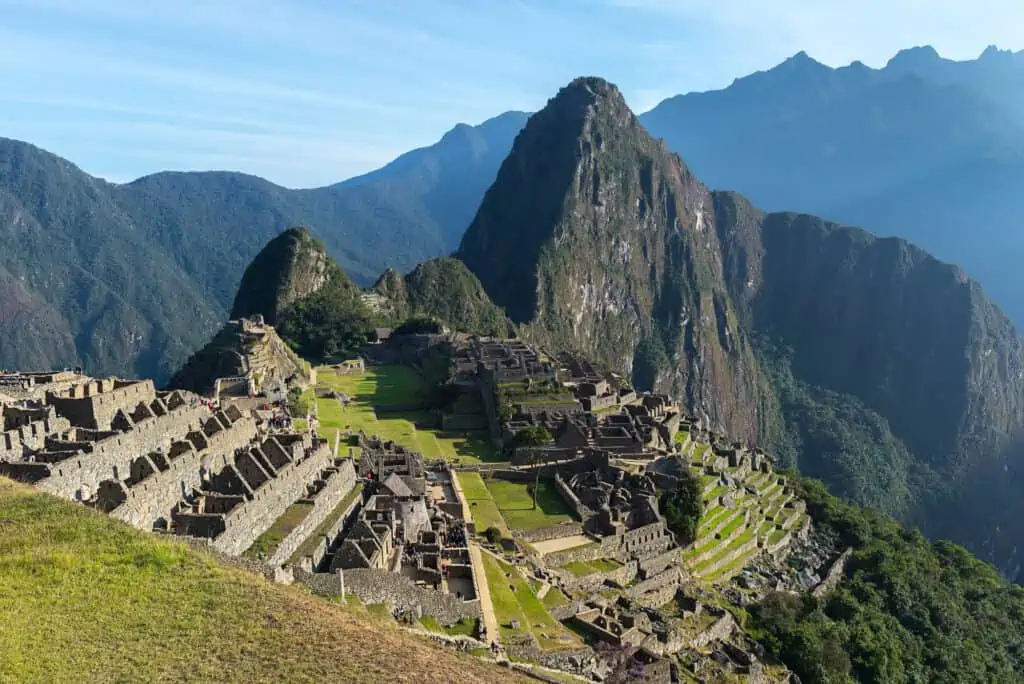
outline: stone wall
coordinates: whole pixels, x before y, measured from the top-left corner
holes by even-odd
[[[706,647],[712,642],[726,639],[730,637],[736,628],[736,623],[731,613],[726,612],[706,630],[695,636],[689,643],[689,647],[693,649],[701,649]]]
[[[770,555],[776,558],[788,548],[792,541],[792,534],[787,531],[778,541],[773,544],[769,544],[764,547],[764,551]]]
[[[444,594],[436,590],[417,586],[412,580],[402,575],[381,570],[363,569],[343,570],[345,593],[355,595],[365,604],[387,604],[403,610],[412,610],[419,605],[423,615],[434,617],[441,626],[449,626],[463,619],[479,619],[481,615],[479,600],[463,601],[450,594]],[[295,579],[309,587],[313,593],[321,595],[341,595],[341,581],[336,573],[311,573],[295,570]]]
[[[816,597],[820,597],[832,591],[844,577],[845,569],[853,550],[852,547],[848,547],[838,558],[833,564],[822,581],[812,590],[812,595]]]
[[[226,529],[213,540],[214,548],[232,555],[238,555],[243,552],[284,513],[287,508],[305,493],[306,485],[312,482],[314,477],[330,465],[331,451],[326,445],[322,445],[300,463],[292,463],[278,470],[277,476],[260,486],[253,494],[253,498],[235,507],[224,516]]]
[[[681,560],[680,550],[674,547],[664,552],[639,562],[639,567],[646,577],[662,572],[671,565],[675,564]]]
[[[133,486],[125,488],[126,500],[109,514],[139,529],[152,530],[155,522],[161,518],[170,520],[171,512],[184,496],[201,487],[203,473],[218,472],[232,462],[234,451],[249,443],[256,436],[256,427],[253,418],[245,417],[215,435],[206,438],[207,449],[195,449],[196,445],[190,443],[172,445],[170,452],[178,455],[166,459],[167,470],[157,470]]]
[[[211,415],[209,410],[202,405],[180,407],[165,414],[147,418],[135,424],[132,430],[112,436],[94,443],[92,453],[83,453],[50,465],[50,476],[40,481],[37,485],[45,491],[67,499],[82,500],[89,498],[97,489],[100,483],[106,480],[121,481],[129,476],[131,463],[139,457],[168,447],[172,439],[182,437],[197,426],[201,420]]]
[[[627,590],[627,596],[635,599],[640,597],[645,594],[670,586],[674,588],[678,586],[681,578],[679,568],[673,567],[658,574],[652,576],[634,585]]]
[[[281,565],[288,561],[295,552],[320,525],[356,484],[356,475],[352,459],[345,459],[340,464],[337,471],[331,474],[324,487],[315,498],[313,507],[302,522],[291,531],[285,539],[281,541],[272,557],[267,562],[271,565]]]
[[[81,387],[72,387],[68,392],[73,396],[62,396],[58,393],[47,393],[47,403],[53,406],[61,416],[67,417],[74,426],[95,429],[109,429],[115,415],[120,409],[130,413],[139,403],[150,403],[157,397],[152,380],[144,380],[136,382],[106,381],[88,382],[90,387],[95,384],[101,389],[112,388],[107,391],[86,395],[80,391]]]
[[[560,524],[536,529],[521,531],[515,531],[513,535],[530,543],[580,535],[584,535],[582,523],[576,522],[565,522]]]
[[[0,433],[0,459],[15,460],[21,460],[24,446],[37,451],[45,446],[45,439],[48,435],[68,430],[71,426],[67,419],[54,415],[50,417],[31,421],[19,426]]]
[[[586,520],[595,513],[582,503],[578,497],[564,480],[559,473],[555,472],[554,481],[556,489],[561,495],[566,504],[572,509],[581,520]]]
[[[600,590],[606,584],[606,580],[621,587],[626,585],[637,576],[637,561],[631,561],[611,571],[600,573],[594,573],[579,577],[566,570],[560,570],[559,579],[562,587],[570,591],[581,591],[588,592]]]
[[[574,561],[588,561],[608,557],[614,558],[617,554],[619,546],[618,537],[611,536],[600,539],[599,543],[582,546],[548,554],[544,556],[544,563],[551,567],[559,567]]]

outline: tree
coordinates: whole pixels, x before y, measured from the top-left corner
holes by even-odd
[[[554,441],[550,432],[545,426],[528,426],[517,431],[513,437],[512,442],[513,448],[542,446],[550,444]]]
[[[549,430],[543,426],[528,426],[517,431],[513,437],[512,442],[513,450],[522,447],[535,447],[547,445],[553,442],[553,438]],[[533,504],[533,510],[537,508],[537,501],[540,469],[537,459],[537,453],[533,450],[531,462],[535,473],[535,477],[532,494]]]
[[[660,501],[660,509],[666,520],[667,526],[686,544],[693,542],[696,537],[697,528],[703,511],[703,505],[699,483],[688,468],[681,477],[678,487],[662,494]]]

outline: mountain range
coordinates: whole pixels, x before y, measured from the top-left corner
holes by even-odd
[[[268,239],[290,224],[311,227],[357,284],[368,285],[387,266],[406,272],[425,259],[450,253],[457,246],[528,114],[509,111],[477,126],[457,125],[435,144],[403,155],[377,171],[324,188],[294,191],[239,172],[160,173],[118,186],[87,175],[71,163],[25,143],[0,138],[0,230],[7,248],[0,258],[0,364],[26,368],[81,364],[94,373],[131,373],[164,379],[215,330],[229,311],[243,268]],[[834,70],[801,53],[770,70],[741,78],[724,90],[671,97],[640,118],[641,124],[685,158],[688,166],[711,187],[737,190],[765,209],[804,211],[914,242],[940,258],[966,268],[1018,324],[1024,319],[1024,284],[1015,276],[1018,257],[1024,250],[1018,226],[1024,217],[1021,115],[1024,111],[1024,56],[990,48],[977,60],[959,62],[943,59],[931,47],[902,51],[880,70],[857,63]]]
[[[81,365],[91,373],[151,376],[164,382],[227,318],[243,269],[269,239],[289,225],[309,225],[356,282],[367,286],[388,266],[407,272],[424,259],[453,251],[526,114],[509,112],[474,127],[457,125],[436,145],[405,154],[378,171],[328,187],[295,191],[243,173],[158,173],[121,186],[88,175],[69,162],[26,143],[0,138],[0,238],[6,248],[0,252],[0,365],[28,369]]]
[[[389,268],[361,298],[354,298],[350,280],[306,230],[293,229],[272,240],[245,271],[233,314],[259,314],[277,322],[282,336],[311,359],[324,360],[353,347],[383,316],[393,323],[423,314],[461,331],[500,335],[510,325],[516,335],[550,348],[576,350],[623,374],[639,389],[668,392],[714,431],[767,449],[781,465],[824,480],[836,494],[916,524],[930,536],[953,538],[1000,566],[1011,577],[1017,574],[1016,548],[1024,537],[1016,517],[1022,452],[1015,439],[1024,425],[1024,339],[967,273],[898,238],[881,238],[807,214],[764,212],[737,192],[710,190],[678,155],[648,133],[616,87],[599,78],[580,78],[566,86],[529,120],[496,175],[454,256],[427,260],[403,278]]]
[[[1015,518],[1024,406],[1022,343],[1012,324],[969,275],[975,275],[1014,314],[1017,195],[1021,57],[991,50],[974,62],[948,62],[926,48],[903,52],[879,71],[857,64],[834,70],[800,54],[774,69],[738,80],[726,90],[675,97],[637,118],[614,87],[598,79],[578,79],[535,115],[509,112],[475,127],[457,125],[434,146],[410,152],[378,171],[324,189],[292,190],[238,173],[161,173],[122,185],[109,184],[29,144],[0,139],[0,364],[28,369],[82,364],[88,372],[155,376],[162,383],[231,315],[246,264],[287,225],[309,226],[345,276],[327,278],[346,294],[344,307],[322,293],[305,308],[290,304],[291,323],[314,352],[326,353],[352,336],[335,337],[308,312],[369,321],[352,285],[370,286],[395,317],[426,313],[481,332],[500,331],[511,321],[520,334],[546,344],[583,350],[629,375],[639,387],[671,391],[717,430],[770,447],[782,463],[825,480],[836,492],[963,542],[1014,577],[1024,528]],[[879,238],[810,215],[761,210],[815,209],[827,217],[862,214],[867,228],[908,238],[967,269],[952,266],[899,238]],[[737,187],[744,195],[708,188]]]

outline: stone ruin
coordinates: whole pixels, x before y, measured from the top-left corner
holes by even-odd
[[[367,603],[390,603],[399,611],[414,611],[420,615],[433,615],[442,624],[451,624],[463,618],[479,618],[478,582],[469,553],[463,502],[459,500],[449,470],[431,471],[425,467],[421,454],[384,440],[360,434],[359,439],[362,452],[359,464],[359,476],[363,483],[363,497],[327,548],[314,576],[305,580],[314,587],[320,584],[315,575],[342,573],[345,591],[354,594]]]
[[[18,388],[2,408],[4,430],[0,439],[0,474],[32,484],[42,490],[95,508],[140,529],[171,533],[206,541],[212,548],[230,555],[240,555],[294,503],[306,501],[315,511],[306,528],[328,511],[329,499],[343,496],[355,483],[355,469],[350,459],[336,459],[327,444],[309,435],[270,430],[266,423],[233,405],[222,407],[186,391],[156,391],[151,380],[92,379],[71,372],[47,374],[6,374],[1,377],[5,386]]]

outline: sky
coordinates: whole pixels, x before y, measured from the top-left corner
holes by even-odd
[[[596,74],[617,84],[634,110],[641,113],[674,94],[726,87],[734,78],[771,67],[801,50],[835,67],[857,60],[878,68],[902,48],[929,43],[949,59],[972,59],[992,44],[1015,51],[1024,48],[1024,2],[1017,0],[408,0],[0,0],[0,136],[24,140],[67,158],[91,174],[119,183],[162,170],[232,170],[255,174],[289,187],[324,186],[379,167],[403,152],[435,142],[457,122],[475,124],[510,109],[534,111],[573,77]]]

